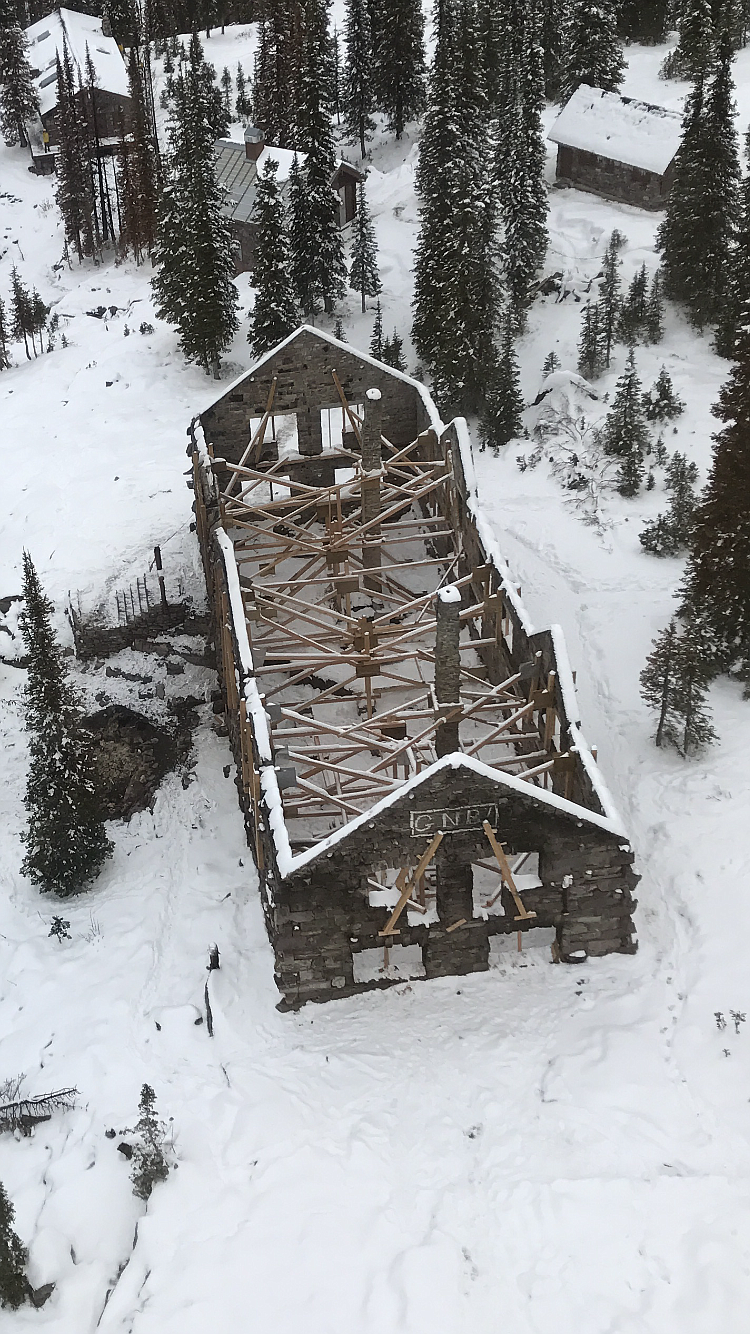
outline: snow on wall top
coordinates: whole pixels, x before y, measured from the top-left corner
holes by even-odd
[[[75,75],[85,81],[86,48],[88,48],[96,74],[97,86],[104,91],[125,97],[129,96],[127,74],[121,53],[113,37],[104,35],[102,31],[102,18],[61,8],[26,28],[26,36],[29,44],[28,57],[33,70],[38,72],[35,81],[40,101],[41,114],[45,115],[57,105],[56,59],[58,54],[62,60],[64,44],[67,44]]]
[[[577,89],[558,116],[548,135],[549,141],[593,153],[627,165],[662,175],[670,165],[679,147],[681,138],[681,117],[674,111],[585,85]]]

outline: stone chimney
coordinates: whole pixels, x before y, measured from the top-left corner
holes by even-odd
[[[112,37],[112,32],[110,20],[108,14],[104,13],[102,17],[102,33],[104,37]]]
[[[247,126],[244,131],[244,139],[246,156],[247,160],[257,162],[264,149],[265,145],[263,131],[253,126]]]

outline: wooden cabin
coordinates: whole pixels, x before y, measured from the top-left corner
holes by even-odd
[[[549,140],[557,145],[556,183],[598,194],[606,198],[648,209],[665,207],[674,178],[674,160],[681,141],[681,119],[677,112],[582,84],[561,111],[548,135]]]
[[[248,272],[252,269],[257,231],[254,209],[259,177],[269,157],[278,163],[277,180],[283,198],[288,199],[289,176],[294,156],[293,151],[266,144],[261,131],[252,126],[244,131],[244,142],[227,139],[218,141],[215,149],[218,181],[228,190],[225,211],[230,220],[237,245],[236,273]],[[339,198],[339,225],[342,229],[356,217],[356,185],[364,179],[362,173],[350,163],[342,160],[337,165],[330,181]],[[305,154],[297,154],[299,163],[304,163]]]

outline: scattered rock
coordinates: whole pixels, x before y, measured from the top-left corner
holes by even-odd
[[[132,814],[149,806],[165,775],[187,758],[191,745],[191,728],[196,716],[187,712],[175,717],[169,727],[159,726],[141,714],[122,705],[112,705],[85,719],[84,724],[94,742],[94,764],[96,779],[102,796],[105,816],[114,819],[129,819]]]
[[[52,1294],[55,1288],[55,1283],[49,1282],[35,1289],[30,1287],[29,1292],[29,1296],[32,1304],[37,1308],[41,1308],[48,1300]]]
[[[128,1160],[132,1159],[133,1153],[133,1147],[128,1143],[123,1141],[118,1145],[117,1150],[120,1153]]]

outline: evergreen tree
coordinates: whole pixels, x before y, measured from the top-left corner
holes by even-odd
[[[508,314],[505,320],[504,336],[499,357],[492,373],[480,418],[480,439],[482,448],[489,446],[495,453],[512,439],[523,434],[522,414],[524,407],[520,389],[519,370],[514,345],[512,316]]]
[[[609,0],[571,0],[563,46],[559,98],[565,103],[582,83],[608,91],[618,91],[624,75],[624,61],[620,42],[617,33],[617,6]]]
[[[25,1272],[29,1254],[13,1228],[14,1208],[1,1181],[0,1183],[0,1307],[16,1310],[29,1298],[30,1288]]]
[[[31,359],[29,348],[29,339],[32,334],[33,323],[32,300],[28,289],[24,286],[14,264],[11,271],[11,315],[12,321],[11,328],[14,339],[18,341],[23,340],[27,359]]]
[[[544,54],[545,95],[548,99],[559,100],[560,84],[562,69],[562,54],[566,9],[565,0],[540,0],[542,13],[542,42]]]
[[[364,181],[358,186],[358,203],[355,221],[352,260],[349,275],[349,284],[352,289],[360,293],[362,312],[366,312],[366,296],[375,297],[382,291],[382,283],[379,276],[377,261],[377,245],[374,228],[367,204]]]
[[[705,491],[697,511],[683,593],[686,614],[703,616],[715,648],[715,656],[722,669],[736,668],[746,679],[750,670],[750,473],[750,314],[748,310],[740,331],[736,353],[737,359],[712,411],[725,425],[714,437],[713,461]]]
[[[517,40],[506,43],[498,95],[499,117],[495,169],[505,235],[505,274],[518,327],[522,329],[534,279],[545,258],[548,240],[546,227],[547,193],[544,178],[546,155],[541,116],[545,105],[543,53],[537,0],[514,0],[513,26]]]
[[[307,217],[305,229],[306,254],[297,257],[307,272],[307,282],[316,299],[322,299],[326,312],[331,313],[335,302],[344,295],[346,271],[338,222],[339,199],[331,184],[335,161],[332,129],[329,111],[330,84],[328,63],[327,6],[324,0],[305,0],[305,41],[298,121],[299,147],[307,154],[299,173],[303,176]]]
[[[371,113],[374,107],[372,38],[367,0],[346,0],[345,41],[346,55],[343,88],[344,123],[346,132],[350,137],[359,141],[361,159],[366,157],[366,141],[375,128]]]
[[[600,330],[605,368],[610,366],[613,345],[620,317],[622,301],[621,291],[619,250],[622,242],[621,234],[615,229],[611,235],[605,252],[602,277],[600,283],[599,309],[600,313]]]
[[[426,104],[426,81],[424,45],[424,19],[421,0],[380,0],[378,20],[379,34],[375,67],[377,103],[386,115],[388,127],[400,139],[407,123],[422,114]]]
[[[695,464],[688,461],[685,455],[676,452],[668,465],[666,486],[670,496],[670,504],[667,511],[645,525],[638,539],[646,551],[657,556],[675,556],[687,547],[692,533],[697,505],[694,486],[698,478],[698,471]]]
[[[711,0],[683,0],[679,23],[679,39],[677,47],[666,59],[661,70],[665,77],[675,77],[693,80],[706,78],[710,72],[715,53],[715,36]]]
[[[473,412],[481,409],[493,371],[496,355],[494,336],[499,299],[496,203],[488,181],[489,141],[473,0],[445,0],[438,0],[439,34],[432,79],[431,97],[420,146],[417,176],[420,226],[414,265],[415,269],[413,342],[430,369],[437,401],[446,412]]]
[[[644,394],[643,403],[645,414],[648,420],[662,422],[674,419],[683,413],[686,405],[675,392],[671,378],[665,367],[662,367],[656,381],[648,394]]]
[[[663,323],[664,311],[664,305],[662,297],[662,285],[660,269],[654,273],[649,291],[646,308],[645,330],[646,340],[649,344],[655,344],[661,341],[664,331]]]
[[[27,145],[26,124],[38,116],[40,104],[27,54],[28,43],[22,28],[15,22],[5,27],[0,20],[0,130],[8,146],[19,144],[23,147]]]
[[[686,306],[692,321],[701,328],[719,316],[729,284],[730,265],[740,212],[740,175],[732,102],[731,49],[724,41],[717,70],[708,91],[699,78],[686,103],[683,138],[675,160],[675,178],[664,219],[657,232],[657,245],[663,255],[664,284],[666,295]]]
[[[235,79],[236,90],[235,109],[236,118],[244,123],[248,121],[252,113],[251,103],[248,95],[246,78],[241,63],[238,63]]]
[[[600,376],[605,366],[605,357],[603,347],[601,307],[598,302],[588,302],[583,311],[580,341],[578,345],[578,372],[588,380],[594,380]]]
[[[641,386],[637,374],[634,353],[631,348],[625,371],[618,380],[615,395],[604,425],[603,436],[603,446],[606,453],[621,460],[618,482],[618,489],[622,495],[631,496],[637,493],[644,474],[643,459],[649,444],[648,430],[642,404]]]
[[[648,45],[658,45],[666,39],[670,14],[669,0],[622,0],[619,12],[619,32],[627,41]]]
[[[168,173],[163,193],[158,233],[153,256],[156,273],[152,281],[159,316],[178,326],[182,348],[188,360],[196,360],[218,379],[220,357],[236,331],[238,294],[233,281],[234,265],[231,226],[223,211],[223,196],[216,179],[214,151],[215,136],[211,123],[211,105],[201,64],[190,64],[177,82],[174,114],[168,128],[169,150]]]
[[[381,303],[377,301],[375,318],[369,348],[370,354],[378,360],[383,361],[383,333]]]
[[[279,343],[297,328],[298,320],[291,275],[288,238],[286,228],[283,204],[276,179],[279,163],[270,157],[265,165],[258,184],[255,207],[257,230],[252,283],[256,293],[248,338],[256,358]]]
[[[659,714],[655,737],[656,745],[672,744],[684,756],[698,753],[716,738],[705,702],[706,690],[713,674],[710,664],[710,646],[705,629],[699,621],[680,629],[674,619],[653,643],[653,649],[640,676],[641,694],[647,705]]]
[[[383,344],[382,357],[382,361],[393,368],[405,373],[407,369],[406,361],[403,352],[403,341],[394,328],[392,337],[385,340]]]
[[[95,199],[93,149],[84,102],[84,92],[81,80],[76,81],[69,49],[64,38],[62,58],[57,54],[57,88],[58,94],[57,121],[59,148],[56,163],[56,197],[63,219],[66,240],[74,245],[80,262],[85,257],[98,257],[101,242]]]
[[[26,723],[29,734],[30,761],[25,800],[29,823],[25,833],[26,853],[22,869],[36,885],[65,897],[82,890],[99,872],[112,850],[100,813],[91,760],[90,741],[81,729],[79,700],[68,680],[61,649],[50,621],[52,605],[45,596],[29,554],[24,551],[23,608],[19,624],[29,660],[26,693]]]
[[[648,304],[648,277],[645,262],[632,278],[627,295],[620,311],[617,333],[620,341],[633,345],[644,332],[647,320]]]
[[[745,176],[741,188],[740,216],[737,233],[730,257],[728,278],[725,297],[719,314],[714,346],[719,355],[729,358],[734,357],[737,338],[744,308],[750,300],[750,171]],[[746,162],[750,157],[750,141],[746,136],[745,145]]]
[[[292,275],[293,286],[297,301],[306,317],[314,317],[317,297],[315,279],[316,275],[312,259],[312,246],[305,183],[298,159],[295,153],[289,176],[290,232]]]
[[[129,120],[129,136],[121,132],[118,181],[121,205],[121,240],[123,248],[131,250],[137,263],[141,263],[152,251],[156,236],[159,188],[159,164],[146,102],[141,66],[137,49],[132,47],[128,59],[128,80],[132,102]]]
[[[0,370],[9,368],[11,364],[9,357],[9,351],[8,347],[10,336],[6,315],[6,309],[1,297],[0,300]]]
[[[555,351],[551,351],[545,359],[542,369],[542,377],[545,379],[550,375],[561,369],[561,363],[559,358]]]
[[[231,120],[232,106],[232,92],[233,88],[231,72],[226,65],[223,69],[220,82],[224,106],[228,120]]]
[[[131,1178],[134,1194],[141,1199],[148,1201],[156,1183],[167,1180],[169,1168],[164,1151],[166,1129],[157,1116],[155,1107],[156,1097],[154,1091],[148,1084],[143,1084],[139,1104],[139,1119],[135,1128],[137,1138],[131,1162]]]

